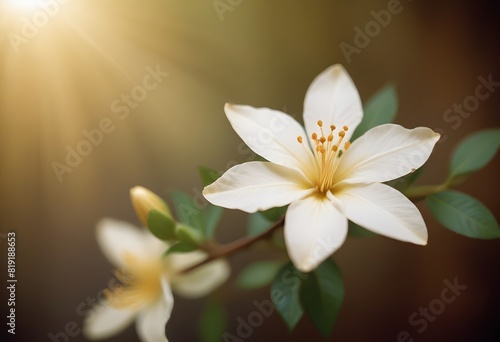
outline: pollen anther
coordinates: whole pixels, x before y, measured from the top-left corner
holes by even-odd
[[[345,138],[348,126],[341,126],[343,130],[339,130],[338,135],[333,132],[338,128],[332,124],[326,127],[330,127],[330,132],[325,132],[323,129],[323,121],[319,120],[317,122],[320,132],[312,133],[311,137],[314,142],[315,148],[313,153],[317,164],[317,168],[318,176],[316,185],[316,189],[320,192],[324,194],[335,185],[335,179],[334,175],[338,166],[339,159],[348,148],[349,148],[350,144]]]
[[[298,136],[297,139],[298,142],[301,143],[303,142],[302,136]]]

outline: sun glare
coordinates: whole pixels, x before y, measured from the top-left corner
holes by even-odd
[[[9,7],[14,8],[26,10],[35,10],[41,8],[41,1],[43,0],[7,0],[7,5],[8,3]]]
[[[39,160],[46,182],[58,182],[52,167],[52,161],[65,162],[69,149],[74,148],[85,137],[82,132],[91,132],[103,118],[109,118],[118,126],[121,119],[110,108],[115,99],[141,82],[148,67],[154,68],[166,53],[168,46],[165,42],[165,32],[169,33],[164,14],[170,12],[158,10],[158,1],[128,2],[117,8],[115,1],[59,0],[0,0],[0,47],[0,141],[11,141],[0,148],[0,165],[10,165],[8,172],[22,173],[29,178],[29,169],[23,170],[24,159],[30,150],[32,160]],[[120,132],[125,137],[127,126],[121,125]],[[94,174],[88,171],[89,178]],[[89,159],[96,163],[98,159]]]

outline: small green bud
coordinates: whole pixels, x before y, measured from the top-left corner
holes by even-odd
[[[136,186],[130,189],[130,193],[132,204],[137,215],[142,224],[147,227],[148,225],[148,216],[150,211],[154,209],[162,213],[171,218],[171,213],[166,203],[158,196],[149,190],[140,186]]]

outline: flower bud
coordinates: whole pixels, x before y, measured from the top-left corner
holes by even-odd
[[[139,186],[134,186],[130,191],[131,200],[136,213],[138,217],[144,226],[148,227],[148,217],[150,210],[155,209],[163,213],[171,219],[171,213],[166,203],[158,196],[149,190],[143,187]]]

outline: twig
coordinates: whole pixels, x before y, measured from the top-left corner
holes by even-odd
[[[284,225],[284,217],[283,215],[274,225],[264,232],[256,236],[252,237],[248,237],[242,238],[227,244],[223,245],[217,247],[210,253],[208,258],[204,260],[181,271],[181,273],[186,273],[192,270],[210,262],[216,259],[232,254],[237,251],[247,248],[260,240],[264,240],[270,238],[277,229]]]

